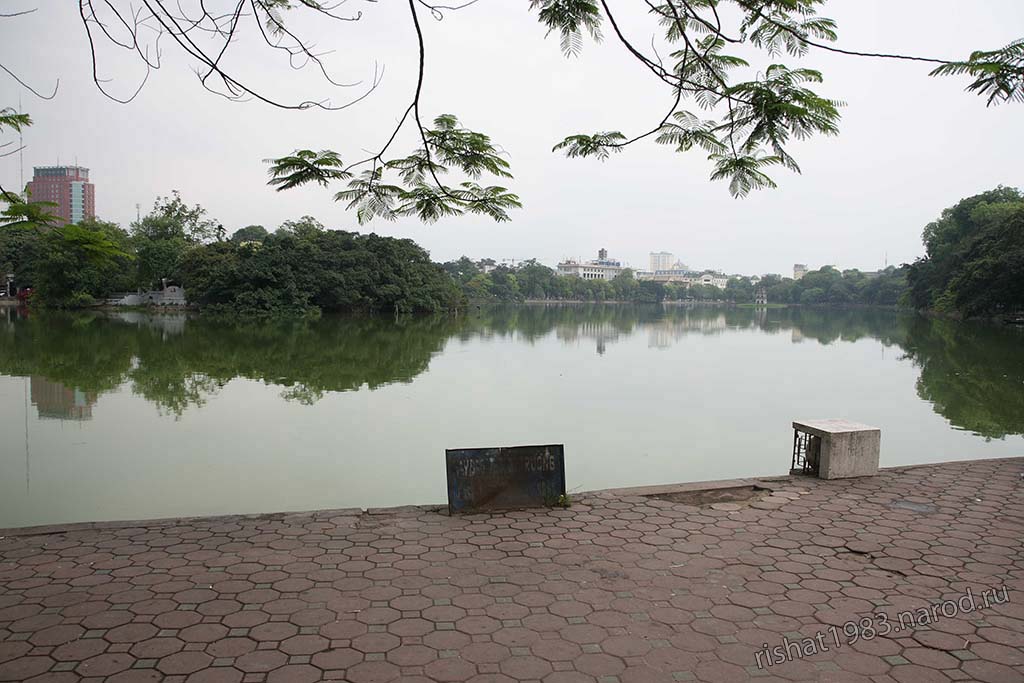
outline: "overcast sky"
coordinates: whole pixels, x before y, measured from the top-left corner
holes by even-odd
[[[278,194],[267,186],[264,159],[300,148],[335,149],[349,162],[382,145],[409,100],[415,81],[416,45],[405,2],[348,0],[346,7],[365,11],[359,22],[297,21],[294,26],[332,54],[325,59],[337,81],[371,80],[375,63],[384,68],[383,83],[366,100],[344,111],[283,111],[258,102],[232,103],[202,90],[185,57],[164,38],[162,64],[133,103],[121,106],[102,96],[92,81],[88,45],[75,2],[9,0],[4,11],[39,6],[33,15],[1,20],[3,63],[40,90],[61,82],[55,99],[41,101],[0,72],[0,106],[17,106],[19,96],[36,123],[25,135],[25,180],[34,165],[79,163],[90,168],[99,216],[126,225],[157,197],[177,188],[187,202],[201,204],[230,231],[252,223],[272,229],[285,220],[309,213],[331,227],[413,238],[440,261],[458,257],[535,258],[552,265],[565,257],[591,257],[601,247],[635,267],[647,267],[649,251],[671,251],[692,267],[721,269],[731,273],[791,273],[793,262],[868,269],[910,261],[921,254],[920,233],[924,225],[961,198],[1001,184],[1022,186],[1023,107],[1019,103],[986,108],[983,99],[963,91],[966,80],[928,78],[928,65],[813,53],[802,61],[786,56],[777,61],[822,69],[827,80],[819,92],[846,102],[839,138],[817,138],[791,147],[804,173],[773,172],[780,188],[733,200],[724,183],[709,182],[710,165],[698,150],[682,155],[654,143],[640,143],[605,162],[564,158],[550,148],[567,133],[615,129],[634,135],[655,125],[669,104],[665,88],[610,37],[600,44],[588,41],[581,57],[566,60],[523,1],[483,0],[438,22],[422,16],[428,52],[423,114],[455,113],[470,128],[487,133],[506,150],[516,180],[506,181],[525,203],[508,224],[470,215],[425,226],[413,219],[357,226],[354,214],[330,199],[338,188],[307,187]],[[1004,45],[1024,33],[1024,4],[1018,0],[835,0],[821,12],[839,22],[841,48],[951,58]],[[323,99],[340,104],[363,90],[332,88],[308,72],[294,72],[265,46],[260,50],[251,24],[228,62],[242,78],[281,100]],[[127,52],[104,48],[100,55],[100,73],[110,91],[122,97],[136,89],[142,71]],[[654,27],[635,0],[612,0],[621,10],[623,27],[637,45],[650,46]],[[17,186],[20,164],[16,156],[0,159],[0,184]],[[396,141],[395,154],[407,154],[416,144],[408,134]]]

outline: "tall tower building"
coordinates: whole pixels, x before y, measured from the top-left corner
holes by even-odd
[[[799,264],[794,264],[793,275],[794,280],[800,280],[803,276],[807,274],[808,268],[805,264],[801,264],[797,263]]]
[[[672,269],[676,261],[674,254],[663,251],[661,252],[650,252],[650,271],[655,272],[661,270],[668,270]]]
[[[46,166],[35,167],[33,179],[26,185],[32,202],[51,202],[57,206],[51,211],[66,223],[77,223],[86,218],[95,217],[95,187],[89,180],[89,169],[78,166]]]

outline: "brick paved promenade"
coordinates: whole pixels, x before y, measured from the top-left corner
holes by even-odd
[[[839,482],[797,479],[767,483],[773,490],[748,501],[692,505],[657,497],[608,492],[581,496],[571,508],[452,518],[423,508],[361,513],[357,511],[198,520],[8,536],[0,541],[0,681],[150,681],[303,683],[321,680],[385,683],[390,681],[600,683],[761,680],[881,681],[1024,681],[1024,458],[889,470],[874,478]],[[1009,602],[937,619],[929,625],[836,647],[831,635],[823,640],[828,650],[759,671],[754,653],[879,611],[890,615],[999,586],[1009,587]]]

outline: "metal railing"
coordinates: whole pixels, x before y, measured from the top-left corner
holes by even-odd
[[[821,438],[814,435],[794,429],[794,440],[791,470],[791,474],[817,475],[818,471],[819,459],[821,447]]]

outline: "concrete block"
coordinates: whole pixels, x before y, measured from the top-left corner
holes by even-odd
[[[793,428],[797,431],[820,437],[820,452],[818,456],[818,477],[824,479],[834,479],[877,475],[880,453],[880,428],[840,419],[821,420],[793,421]]]

